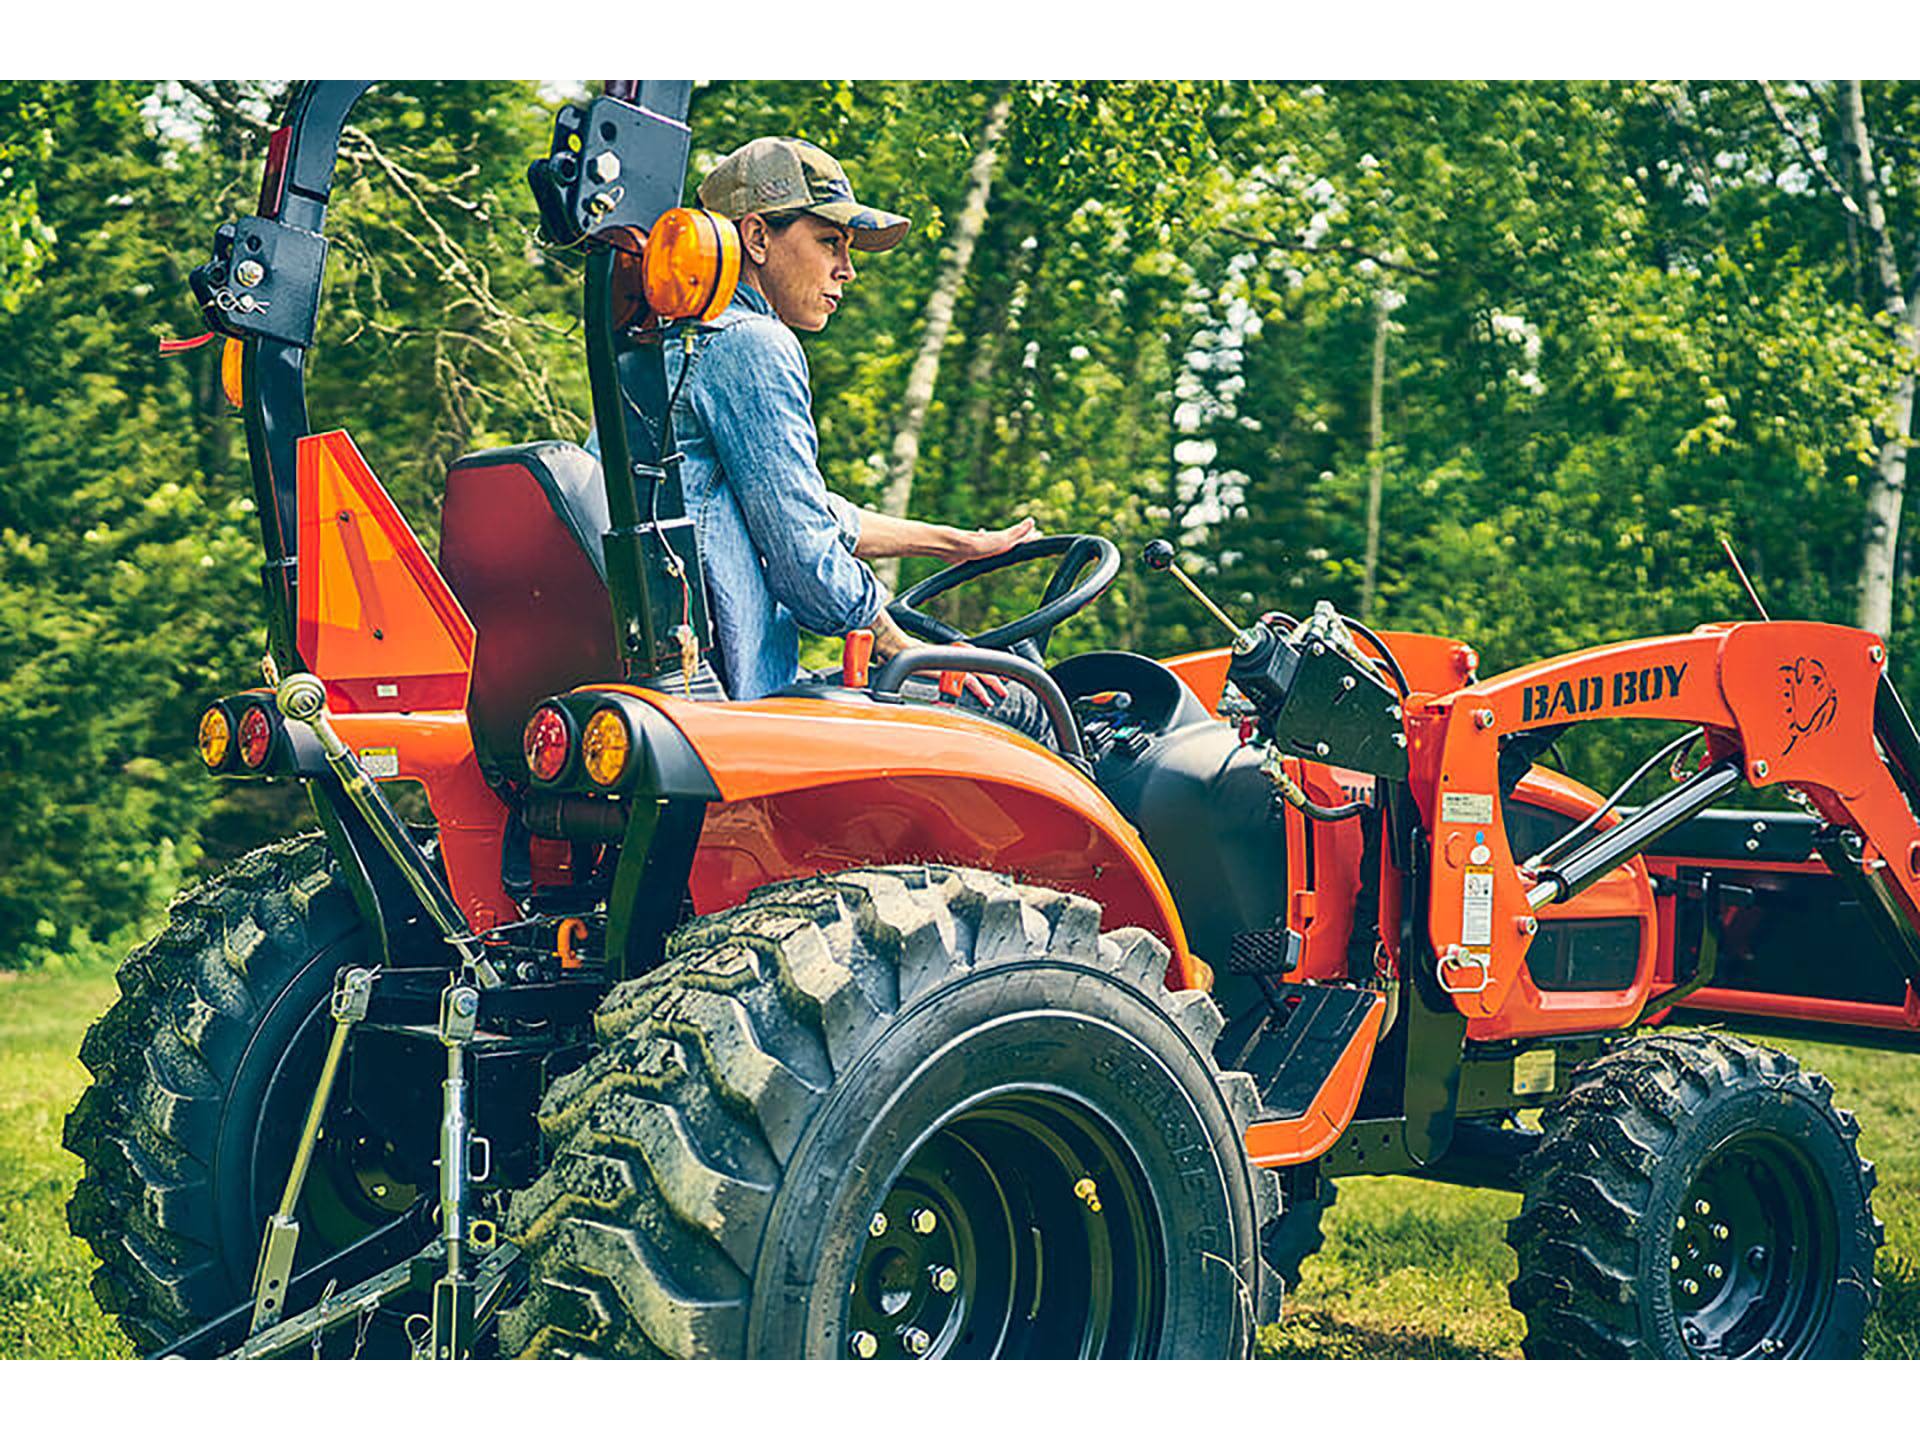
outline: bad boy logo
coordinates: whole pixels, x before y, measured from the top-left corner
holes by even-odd
[[[1784,706],[1790,733],[1782,754],[1789,754],[1800,737],[1824,730],[1831,724],[1837,711],[1837,694],[1821,661],[1807,657],[1798,657],[1793,663],[1780,665]]]

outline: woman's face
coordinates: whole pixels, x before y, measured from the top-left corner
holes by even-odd
[[[746,279],[752,282],[784,322],[796,330],[819,332],[839,305],[845,285],[856,277],[851,258],[849,230],[810,214],[804,214],[777,233],[757,215],[746,216],[742,226]]]

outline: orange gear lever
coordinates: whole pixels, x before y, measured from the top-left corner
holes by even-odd
[[[870,664],[874,643],[874,633],[867,629],[857,629],[847,633],[844,639],[842,662],[842,684],[849,688],[866,688],[869,683]]]
[[[956,702],[960,699],[964,691],[965,681],[968,672],[957,670],[944,670],[940,672],[939,693],[945,700]]]

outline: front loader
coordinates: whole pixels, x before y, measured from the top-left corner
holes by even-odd
[[[1784,1053],[1722,1034],[1648,1029],[1687,1004],[1771,1019],[1845,1023],[1897,1038],[1920,1030],[1913,931],[1920,909],[1919,747],[1871,635],[1830,625],[1746,623],[1583,652],[1482,681],[1471,648],[1443,637],[1371,631],[1333,612],[1226,623],[1229,647],[1165,661],[1111,651],[1046,662],[1053,631],[1112,584],[1121,557],[1102,536],[1057,536],[939,573],[892,605],[924,645],[873,668],[856,634],[839,674],[738,703],[715,671],[698,529],[680,488],[666,357],[724,309],[739,271],[731,224],[678,206],[689,146],[687,82],[613,82],[589,104],[565,107],[530,177],[546,241],[584,256],[584,335],[602,463],[558,440],[482,452],[450,468],[436,562],[345,432],[310,433],[302,381],[326,259],[324,223],[339,132],[364,83],[299,86],[270,147],[259,213],[221,228],[193,289],[236,369],[265,549],[266,684],[210,703],[197,740],[216,773],[304,785],[320,831],[266,848],[177,901],[166,928],[123,965],[120,999],[84,1042],[93,1081],[66,1129],[86,1167],[69,1214],[100,1260],[94,1292],[147,1354],[1123,1357],[1240,1355],[1278,1310],[1341,1174],[1400,1172],[1524,1191],[1513,1238],[1530,1355],[1818,1356],[1858,1353],[1879,1237],[1852,1119]],[[1535,762],[1570,723],[1665,718],[1698,727],[1700,767],[1634,813]],[[1770,941],[1816,854],[1845,893],[1821,897],[1861,979],[1898,1002],[1832,1001]],[[944,591],[1034,559],[1055,567],[1038,609],[970,638],[922,608]],[[1031,688],[1051,726],[1045,745],[947,703],[913,701],[912,677],[974,670]],[[1811,813],[1798,858],[1718,856],[1757,822],[1714,807],[1741,785],[1786,787]],[[408,823],[388,800],[394,781],[423,786],[432,823]],[[1159,544],[1146,565],[1188,582]]]

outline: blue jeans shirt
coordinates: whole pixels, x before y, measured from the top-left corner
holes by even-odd
[[[666,347],[668,393],[679,387],[673,420],[688,514],[695,522],[718,645],[718,667],[731,699],[754,699],[792,683],[799,675],[799,629],[833,636],[870,625],[890,598],[867,565],[852,554],[861,532],[857,508],[827,489],[818,468],[808,367],[798,339],[756,290],[743,282],[729,307],[696,342],[691,374],[679,385],[684,356],[679,344]],[[596,437],[586,447],[598,456]]]

